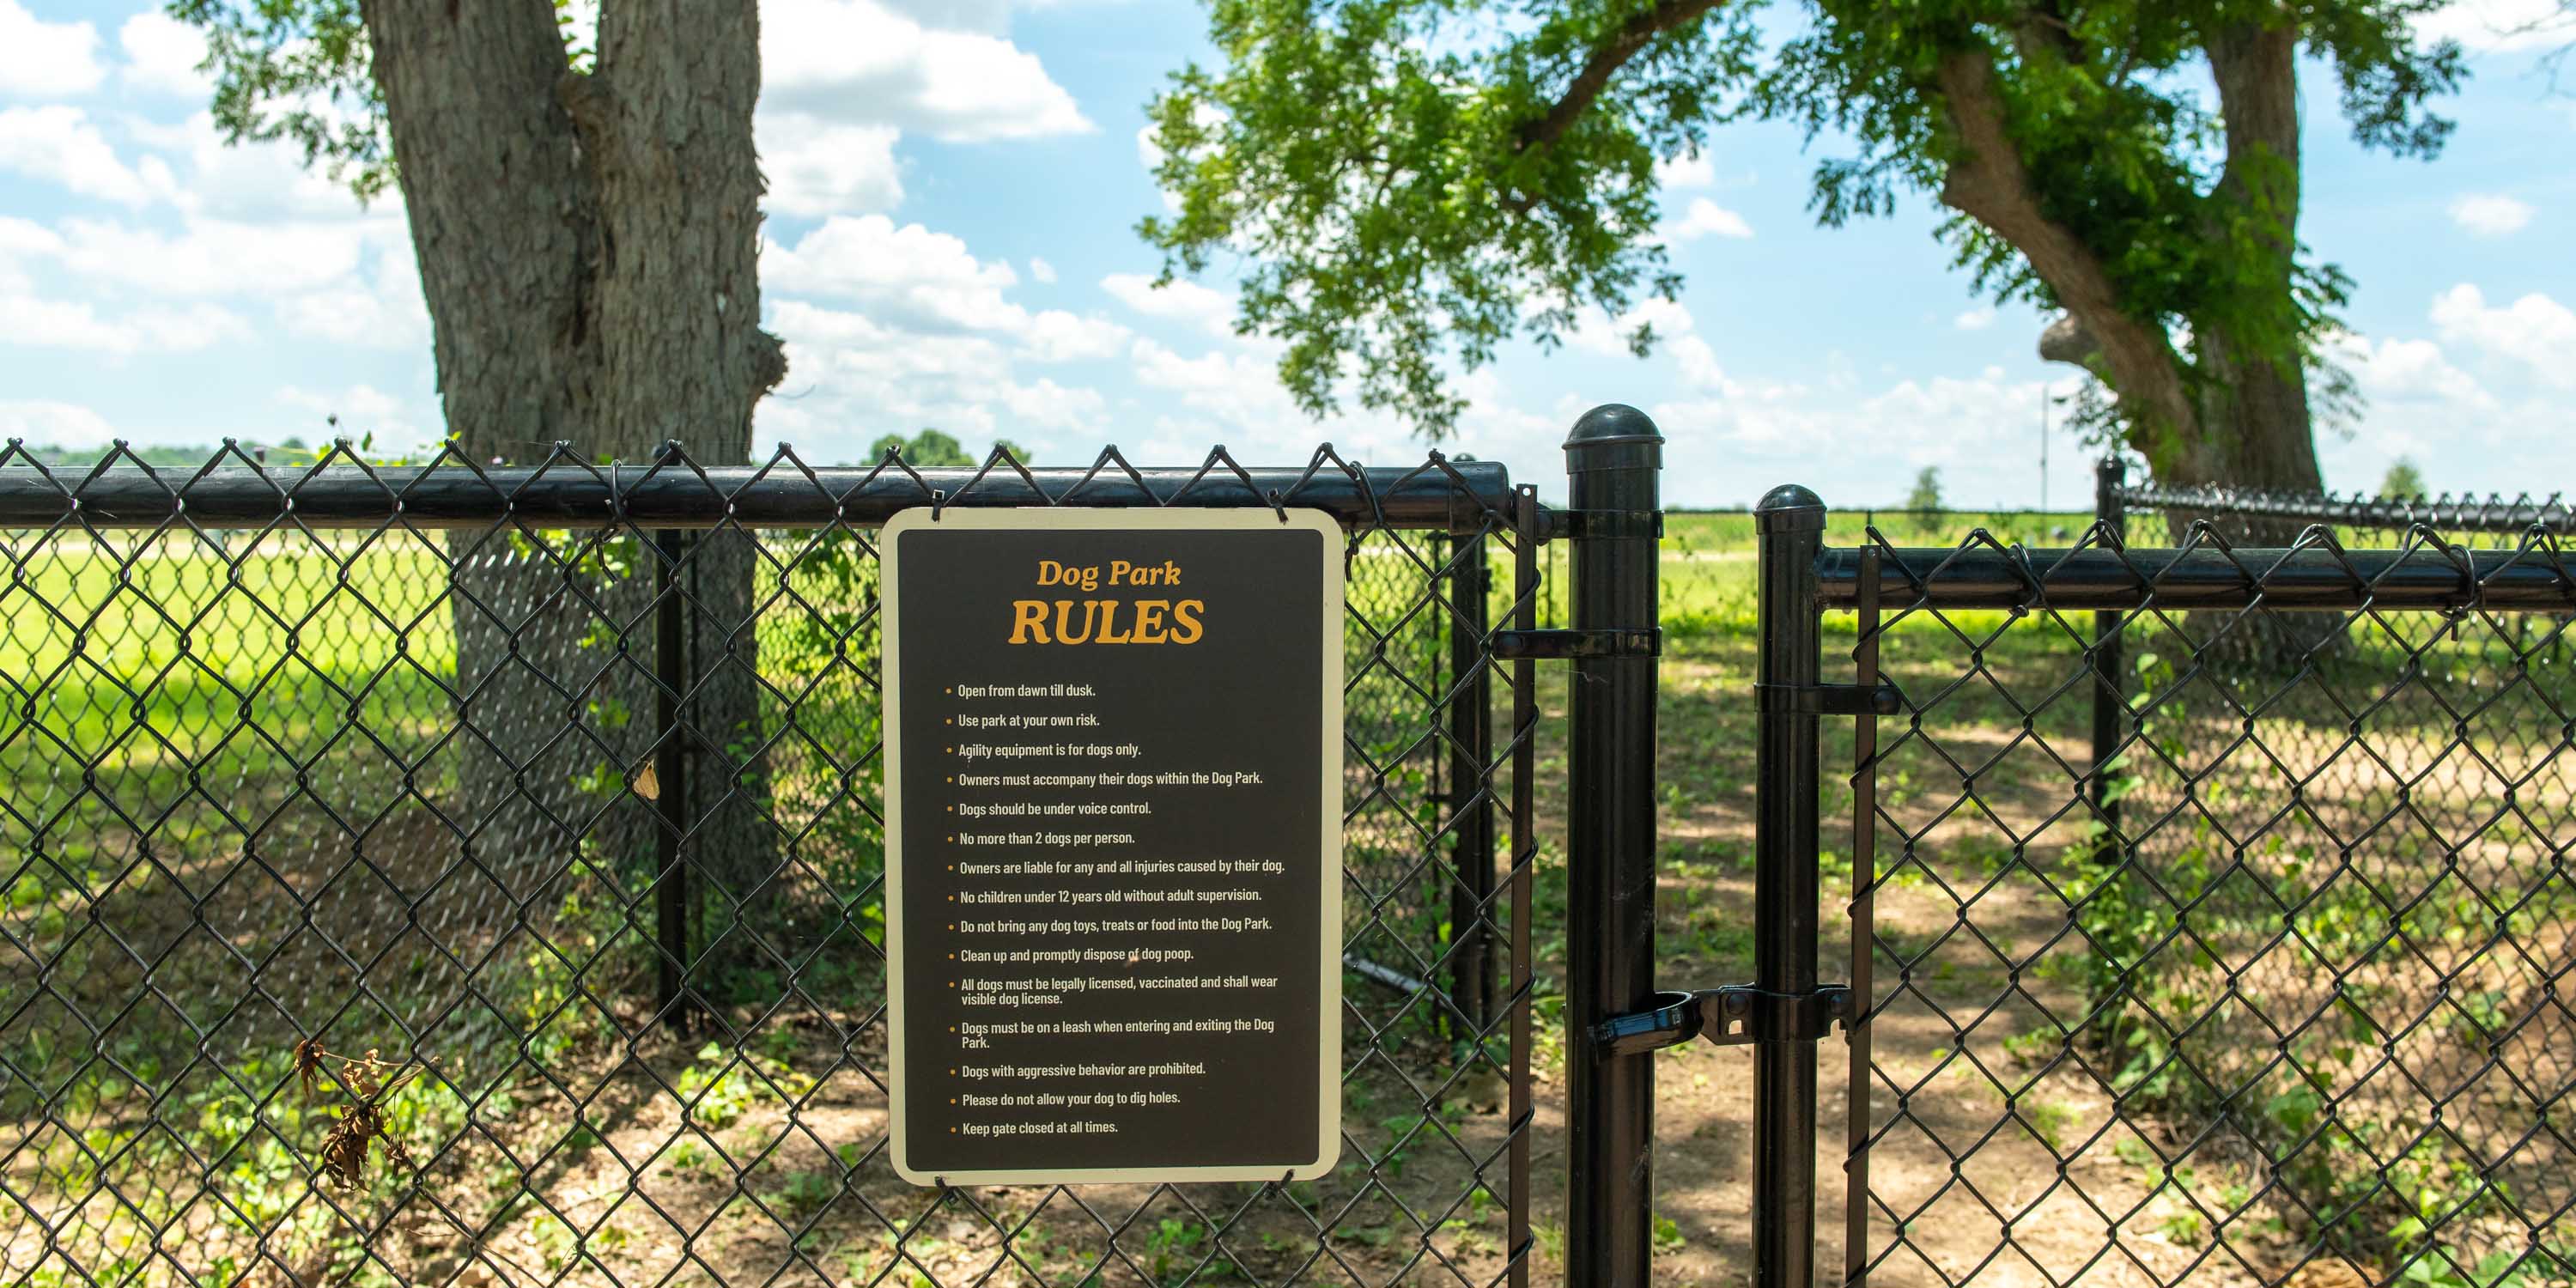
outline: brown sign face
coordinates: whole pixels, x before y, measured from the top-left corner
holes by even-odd
[[[1325,1174],[1339,1152],[1342,536],[1330,519],[1312,512],[1004,510],[905,513],[883,531],[887,859],[895,1169],[920,1184],[1307,1178]]]

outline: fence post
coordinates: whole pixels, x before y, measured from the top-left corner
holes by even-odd
[[[1804,997],[1818,986],[1820,713],[1774,696],[1814,691],[1820,679],[1821,623],[1817,563],[1826,524],[1826,508],[1813,491],[1787,484],[1766,494],[1754,511],[1758,546],[1755,882],[1753,909],[1756,990],[1770,997]],[[1811,1288],[1814,1276],[1818,1047],[1812,1038],[1756,1029],[1754,1079],[1753,1288]]]
[[[687,547],[679,529],[659,529],[652,535],[656,550],[654,586],[656,595],[655,692],[656,714],[654,764],[657,809],[655,895],[657,956],[656,1011],[665,1025],[685,1032],[688,1017],[683,994],[683,972],[688,952],[689,895],[686,866],[681,858],[681,840],[688,827],[687,735],[679,718],[680,699],[689,685],[684,598],[677,586],[677,571]]]
[[[1480,533],[1452,535],[1448,547],[1452,563],[1448,631],[1452,691],[1448,721],[1450,807],[1454,818],[1451,902],[1451,995],[1455,1014],[1464,1016],[1479,1037],[1491,1022],[1492,978],[1488,925],[1495,878],[1493,810],[1487,766],[1491,764],[1491,667],[1484,661],[1489,631],[1489,573],[1486,538]]]
[[[2120,803],[2110,792],[2109,764],[2123,743],[2125,719],[2123,649],[2124,614],[2116,611],[2096,612],[2092,653],[2095,675],[2092,715],[2089,801],[2106,838],[2116,838]],[[2101,538],[2116,548],[2125,549],[2125,462],[2114,453],[2096,463],[2096,517]]]
[[[1649,655],[1576,659],[1570,679],[1567,965],[1565,1018],[1568,1032],[1568,1182],[1566,1255],[1568,1282],[1581,1288],[1646,1288],[1651,1236],[1652,1056],[1604,1056],[1596,1047],[1593,1030],[1606,1019],[1644,1009],[1653,995],[1657,658]],[[1569,475],[1572,630],[1588,633],[1654,628],[1658,621],[1659,552],[1655,533],[1662,437],[1645,413],[1616,404],[1594,408],[1578,421],[1565,445]]]

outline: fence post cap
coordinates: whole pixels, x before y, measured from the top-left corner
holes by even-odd
[[[1628,405],[1612,403],[1597,406],[1578,418],[1563,446],[1570,451],[1587,446],[1610,443],[1639,442],[1662,443],[1664,438],[1650,417],[1641,410]]]
[[[1764,530],[1777,530],[1794,527],[1821,527],[1825,504],[1815,492],[1799,484],[1784,484],[1771,489],[1754,507],[1758,527]],[[1811,523],[1798,522],[1804,516],[1814,516]]]

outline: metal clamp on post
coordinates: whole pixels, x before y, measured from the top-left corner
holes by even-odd
[[[1664,535],[1664,516],[1660,510],[1646,512],[1619,510],[1582,509],[1551,509],[1545,512],[1549,540],[1583,539],[1645,539],[1660,540]]]
[[[1716,1045],[1747,1044],[1766,1040],[1821,1041],[1838,1019],[1848,1024],[1849,989],[1841,984],[1819,984],[1813,992],[1787,994],[1766,992],[1750,985],[1726,986],[1705,993],[1704,1009],[1714,1009],[1702,1025],[1701,1036]]]
[[[1629,628],[1625,629],[1546,629],[1494,631],[1489,638],[1489,655],[1497,660],[1572,660],[1660,656],[1660,628]]]
[[[1892,683],[1870,685],[1823,683],[1808,685],[1785,685],[1757,683],[1753,686],[1758,711],[1839,716],[1898,715],[1903,709],[1901,693]]]
[[[1766,1040],[1818,1041],[1827,1036],[1836,1020],[1849,1025],[1850,991],[1844,984],[1824,984],[1804,994],[1769,993],[1747,984],[1694,991],[1656,993],[1653,1008],[1612,1018],[1595,1027],[1596,1051],[1604,1058],[1643,1054],[1703,1038],[1715,1045],[1744,1045]]]

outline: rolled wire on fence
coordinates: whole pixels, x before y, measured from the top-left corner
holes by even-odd
[[[0,455],[0,1272],[13,1284],[235,1284],[1521,1282],[1529,1275],[1529,719],[1461,726],[1519,688],[1484,643],[1489,611],[1526,612],[1532,577],[1484,578],[1491,558],[1529,567],[1537,506],[1490,465],[1360,470],[1323,451],[1303,469],[1245,470],[1219,452],[1191,470],[1136,470],[1110,452],[1087,470],[1029,470],[1001,455],[979,470],[811,469],[785,451],[756,467],[700,468],[674,449],[646,464],[591,466],[572,448],[505,471],[450,456],[396,470],[332,452],[310,469],[269,474],[234,452],[193,473],[151,472],[129,458],[64,475]],[[1284,1184],[913,1189],[885,1160],[883,868],[874,524],[913,505],[1078,506],[1324,506],[1348,532],[1345,954],[1438,987],[1346,983],[1344,1165],[1326,1180]]]
[[[2199,513],[2172,550],[2123,542],[2114,512],[2071,550],[2018,550],[1974,534],[1954,547],[1829,550],[1823,590],[1830,607],[1860,610],[1855,656],[1865,680],[1891,681],[1904,695],[1898,719],[1862,722],[1853,853],[1876,856],[1855,900],[1855,978],[1875,982],[1855,1061],[1847,1282],[2544,1285],[2576,1276],[2576,1150],[2563,1119],[2576,1082],[2576,878],[2567,865],[2576,834],[2576,688],[2565,638],[2576,606],[2576,561],[2544,521],[2472,546],[2422,525],[2345,539],[2324,527],[2257,549]],[[2181,498],[2139,491],[2132,505],[2165,505]]]

